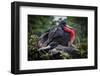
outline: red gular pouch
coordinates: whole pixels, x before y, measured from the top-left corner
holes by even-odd
[[[70,28],[65,25],[64,28],[64,32],[66,32],[70,34],[70,39],[71,45],[74,41],[75,37],[75,33],[74,29]]]

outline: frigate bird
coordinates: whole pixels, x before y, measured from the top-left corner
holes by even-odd
[[[68,53],[72,55],[74,59],[75,58],[78,58],[79,56],[79,54],[77,54],[77,50],[79,50],[72,46],[72,45],[74,41],[75,36],[75,32],[74,29],[68,27],[68,26],[64,20],[60,20],[58,25],[55,26],[50,29],[41,35],[39,41],[38,40],[38,45],[39,49],[37,50],[41,51],[41,50],[45,51],[54,52],[52,53],[57,52],[58,54],[59,50],[58,52],[59,48],[60,50]],[[53,49],[58,49],[55,51],[51,50]]]

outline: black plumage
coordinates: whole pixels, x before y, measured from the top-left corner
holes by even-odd
[[[44,47],[50,45],[54,43],[56,45],[61,44],[59,45],[68,46],[68,41],[69,43],[70,39],[69,33],[63,31],[65,30],[63,28],[65,24],[66,23],[62,22],[60,23],[58,24],[60,25],[55,26],[52,28],[48,30],[48,31],[41,35],[40,39],[39,40],[39,47]]]

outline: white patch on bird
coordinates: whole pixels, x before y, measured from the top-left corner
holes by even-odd
[[[55,48],[51,50],[54,52],[58,52],[57,51]]]
[[[45,46],[47,47],[43,47],[37,50],[40,50],[38,51],[48,49],[52,47],[50,46]]]
[[[54,19],[54,21],[59,21],[60,19],[63,20],[67,18],[66,16],[55,16]]]

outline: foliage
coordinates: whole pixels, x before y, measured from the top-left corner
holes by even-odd
[[[88,47],[87,42],[88,35],[87,37],[88,31],[88,26],[87,28],[88,24],[87,26],[88,22],[87,24],[88,20],[87,22],[87,17],[75,17],[69,16],[68,15],[67,20],[68,25],[69,25],[74,28],[75,32],[75,38],[74,45],[75,45],[78,50],[79,48],[79,52],[82,58],[83,57],[84,58],[85,57],[86,59],[87,55],[87,47],[88,49],[87,45]]]

